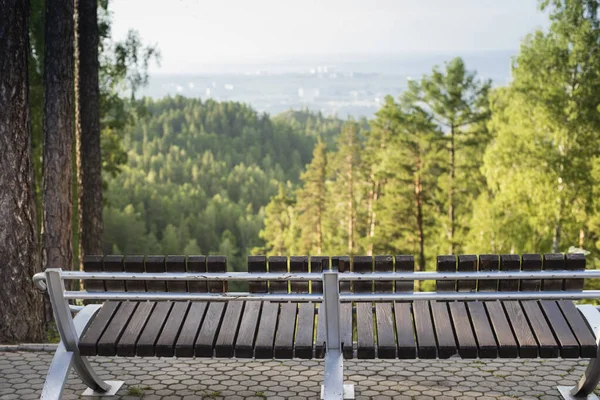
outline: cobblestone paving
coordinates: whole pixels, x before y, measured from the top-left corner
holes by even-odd
[[[556,385],[573,385],[585,368],[587,361],[543,360],[486,361],[453,359],[447,360],[345,361],[346,382],[356,384],[356,399],[483,399],[559,399]],[[226,399],[230,400],[295,399],[318,399],[319,386],[322,382],[323,361],[281,361],[161,359],[157,358],[114,358],[96,357],[91,361],[103,378],[109,380],[124,380],[125,384],[114,399]],[[46,351],[13,351],[0,353],[0,399],[38,399],[53,353]],[[63,399],[78,399],[85,388],[77,376],[71,375]]]

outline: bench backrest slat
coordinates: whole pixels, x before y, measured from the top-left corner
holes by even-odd
[[[521,271],[540,271],[542,268],[542,256],[539,254],[522,254],[522,262]],[[537,279],[538,280],[520,280],[520,291],[541,291],[541,280]]]
[[[566,269],[575,271],[580,270],[585,270],[586,266],[586,256],[582,253],[572,253],[570,254],[566,254]],[[583,290],[584,286],[584,279],[564,279],[564,290],[569,291],[579,291]]]
[[[395,272],[414,272],[415,266],[414,257],[410,255],[395,255]],[[395,292],[414,292],[414,281],[395,281]]]
[[[144,256],[138,255],[128,255],[124,257],[123,263],[125,271],[133,273],[140,273],[145,271],[144,262]],[[136,280],[129,280],[125,282],[125,286],[127,291],[138,292],[146,292],[146,284],[144,281]]]
[[[373,273],[373,256],[354,256],[353,262],[354,272],[361,273]],[[364,281],[357,281],[353,282],[353,291],[357,293],[371,293],[373,290],[373,280],[366,280]]]
[[[267,260],[266,256],[258,255],[254,255],[252,256],[248,256],[248,273],[265,273],[267,270]],[[249,292],[252,293],[267,293],[267,281],[250,281],[248,284]]]
[[[186,257],[181,255],[168,255],[166,258],[166,271],[174,273],[181,273],[186,272]],[[188,292],[187,282],[183,281],[168,281],[167,284],[167,288],[169,292]]]
[[[326,256],[310,256],[310,273],[321,273],[325,269],[329,269],[329,265],[330,259]],[[311,292],[316,294],[323,293],[323,287],[321,281],[311,281]]]
[[[520,271],[521,267],[520,256],[515,254],[501,254],[500,257],[500,271]],[[508,279],[502,280],[502,278],[499,282],[499,291],[519,291],[519,281],[514,279]]]
[[[106,255],[103,260],[104,271],[109,272],[124,272],[123,259],[123,255]],[[105,285],[107,291],[120,292],[125,292],[125,281],[119,280],[106,280]]]
[[[268,271],[270,272],[283,273],[288,272],[288,258],[285,256],[270,256],[268,259]],[[269,281],[269,293],[288,293],[288,281]]]
[[[437,257],[437,271],[440,272],[453,273],[457,271],[456,262],[456,255],[441,255]],[[436,282],[437,292],[456,292],[456,285],[457,281],[447,280],[438,280]]]
[[[193,255],[187,257],[187,271],[195,273],[202,273],[207,272],[206,260],[206,256],[202,255]],[[188,291],[193,292],[203,293],[207,292],[207,282],[203,281],[188,281]]]
[[[308,256],[291,256],[289,262],[290,272],[301,273],[308,273]],[[290,281],[290,292],[295,293],[309,293],[309,283],[305,281]]]
[[[499,256],[496,254],[483,254],[479,256],[478,271],[485,272],[499,271]],[[477,283],[478,291],[483,292],[493,292],[498,290],[499,280],[479,280]]]
[[[393,272],[394,268],[394,258],[390,255],[379,255],[374,257],[374,272]],[[374,284],[374,291],[380,293],[389,293],[393,292],[393,281],[376,281]]]
[[[212,255],[207,257],[207,272],[220,273],[227,272],[227,262],[225,256]],[[208,283],[209,292],[214,293],[224,292],[227,291],[227,282],[223,281],[214,281]]]
[[[458,272],[477,272],[477,255],[458,255]],[[476,290],[477,280],[457,280],[457,291],[462,292],[475,292]]]
[[[165,257],[160,255],[150,255],[145,257],[145,264],[146,272],[153,273],[162,273],[166,272],[165,263]],[[146,281],[146,284],[148,292],[166,292],[167,287],[165,281]]]

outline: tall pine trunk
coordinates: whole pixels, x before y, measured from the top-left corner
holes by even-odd
[[[99,68],[98,53],[99,38],[98,33],[97,0],[76,0],[76,11],[75,24],[76,28],[75,43],[75,103],[77,154],[78,208],[79,265],[85,255],[102,253],[103,222],[102,217],[102,186],[101,163],[100,126],[100,98],[98,72]]]
[[[415,198],[416,214],[417,230],[419,254],[418,257],[417,271],[425,271],[425,240],[423,216],[423,207],[424,203],[423,196],[423,191],[421,177],[421,165],[422,165],[420,157],[417,157],[416,163],[415,188]],[[420,291],[420,281],[415,281],[415,291]]]
[[[455,128],[452,124],[450,134],[450,146],[449,175],[448,202],[448,215],[449,223],[447,235],[449,243],[449,254],[454,254],[455,217],[454,200],[454,191],[455,169]]]
[[[36,214],[29,100],[28,69],[28,55],[29,51],[28,28],[29,5],[28,1],[10,0],[0,0],[0,55],[0,114],[0,343],[37,342],[43,340],[43,303],[41,295],[34,289],[31,279],[32,275],[40,271],[40,265]]]
[[[72,197],[73,111],[73,67],[74,35],[73,0],[46,0],[46,11],[44,77],[44,109],[43,126],[44,138],[43,161],[43,205],[42,228],[42,261],[44,269],[49,268],[72,269],[73,264],[72,243]]]

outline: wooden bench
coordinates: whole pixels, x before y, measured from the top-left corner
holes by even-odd
[[[84,262],[85,273],[50,270],[43,277],[47,283],[65,349],[57,351],[56,359],[71,353],[78,373],[90,388],[98,392],[117,392],[120,382],[103,383],[87,363],[87,356],[194,357],[304,359],[325,358],[324,398],[343,398],[343,359],[398,359],[471,358],[592,358],[586,374],[575,388],[559,388],[564,398],[590,398],[600,378],[600,367],[596,361],[598,347],[595,333],[600,325],[600,313],[591,305],[576,306],[571,299],[600,297],[600,292],[583,290],[583,277],[600,277],[596,271],[585,271],[585,257],[579,254],[438,256],[436,273],[415,273],[413,256],[272,257],[250,256],[248,262],[248,273],[226,273],[226,259],[220,256],[88,256]],[[75,318],[76,332],[64,332],[64,317],[58,311],[65,298],[106,299],[103,305],[87,305]],[[44,389],[47,398],[58,398],[68,372],[64,365],[53,361]],[[436,279],[437,292],[414,292],[414,279]],[[62,279],[85,279],[86,292],[65,292]],[[248,281],[248,293],[227,293],[227,281],[241,279]],[[346,384],[346,398],[352,396],[353,389]],[[177,280],[170,280],[169,275],[181,275]]]

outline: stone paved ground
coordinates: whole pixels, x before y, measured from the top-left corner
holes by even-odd
[[[587,361],[543,360],[487,361],[451,359],[442,361],[402,360],[345,361],[346,383],[355,383],[357,399],[536,399],[559,399],[556,385],[573,385],[585,368]],[[184,359],[134,358],[129,359],[97,357],[92,360],[103,378],[125,380],[125,384],[114,399],[227,399],[231,400],[294,399],[316,399],[322,381],[323,361],[188,360]],[[38,398],[52,355],[49,351],[0,351],[0,400]],[[77,377],[71,375],[63,399],[79,399],[85,387]]]

